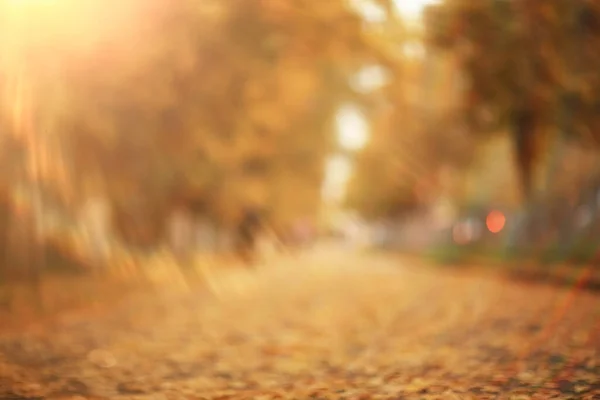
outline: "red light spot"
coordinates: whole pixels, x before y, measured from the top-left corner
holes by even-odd
[[[486,225],[489,231],[493,233],[499,233],[505,227],[506,219],[503,213],[499,211],[493,211],[488,214],[486,221]]]

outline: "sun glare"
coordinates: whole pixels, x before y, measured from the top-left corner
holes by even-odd
[[[368,124],[360,110],[353,106],[342,107],[336,116],[336,124],[338,137],[338,141],[343,148],[350,151],[357,151],[363,148],[367,143],[369,136],[369,129]]]
[[[340,155],[334,155],[327,160],[324,180],[322,190],[322,198],[328,203],[336,203],[342,201],[346,193],[347,184],[352,174],[352,164],[347,157]]]
[[[425,7],[429,5],[439,3],[441,0],[392,0],[399,14],[408,20],[419,20]]]
[[[392,2],[396,12],[404,19],[410,22],[418,22],[420,19],[424,9],[430,5],[440,3],[441,0],[392,0]],[[351,6],[359,12],[366,22],[378,24],[383,22],[388,18],[385,10],[380,4],[370,0],[350,0]]]
[[[22,54],[52,52],[54,58],[69,54],[80,54],[97,50],[99,44],[109,41],[118,41],[125,38],[141,26],[141,23],[147,20],[152,1],[133,0],[118,2],[113,2],[109,5],[99,0],[0,0],[0,46]]]
[[[14,8],[19,8],[35,6],[42,4],[53,3],[59,2],[61,0],[4,0],[3,2],[6,6]]]
[[[76,4],[71,0],[3,0],[1,4],[3,22],[9,22],[11,27],[20,26],[29,26],[41,24],[45,24],[51,20],[62,19],[64,13]]]

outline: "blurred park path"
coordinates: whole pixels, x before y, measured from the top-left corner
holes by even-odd
[[[600,296],[574,289],[506,281],[484,274],[409,264],[384,254],[372,254],[330,244],[318,246],[302,254],[251,270],[238,268],[214,274],[211,289],[134,300],[101,317],[58,322],[43,332],[0,335],[0,399],[273,399],[277,398],[376,399],[538,399],[563,398],[596,399],[600,394]]]

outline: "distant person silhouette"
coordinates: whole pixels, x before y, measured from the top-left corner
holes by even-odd
[[[257,239],[263,227],[263,213],[258,208],[247,208],[237,228],[238,244],[238,253],[244,262],[248,265],[253,265],[256,261],[256,247]]]

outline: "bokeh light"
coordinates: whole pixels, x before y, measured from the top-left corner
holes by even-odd
[[[339,111],[336,117],[336,126],[338,134],[338,139],[341,146],[346,150],[355,151],[362,149],[367,143],[369,135],[369,131],[368,124],[362,112],[356,106],[344,106]]]
[[[487,216],[486,221],[486,225],[489,231],[493,233],[498,233],[502,231],[505,226],[506,218],[504,214],[499,211],[495,210],[490,212]]]

